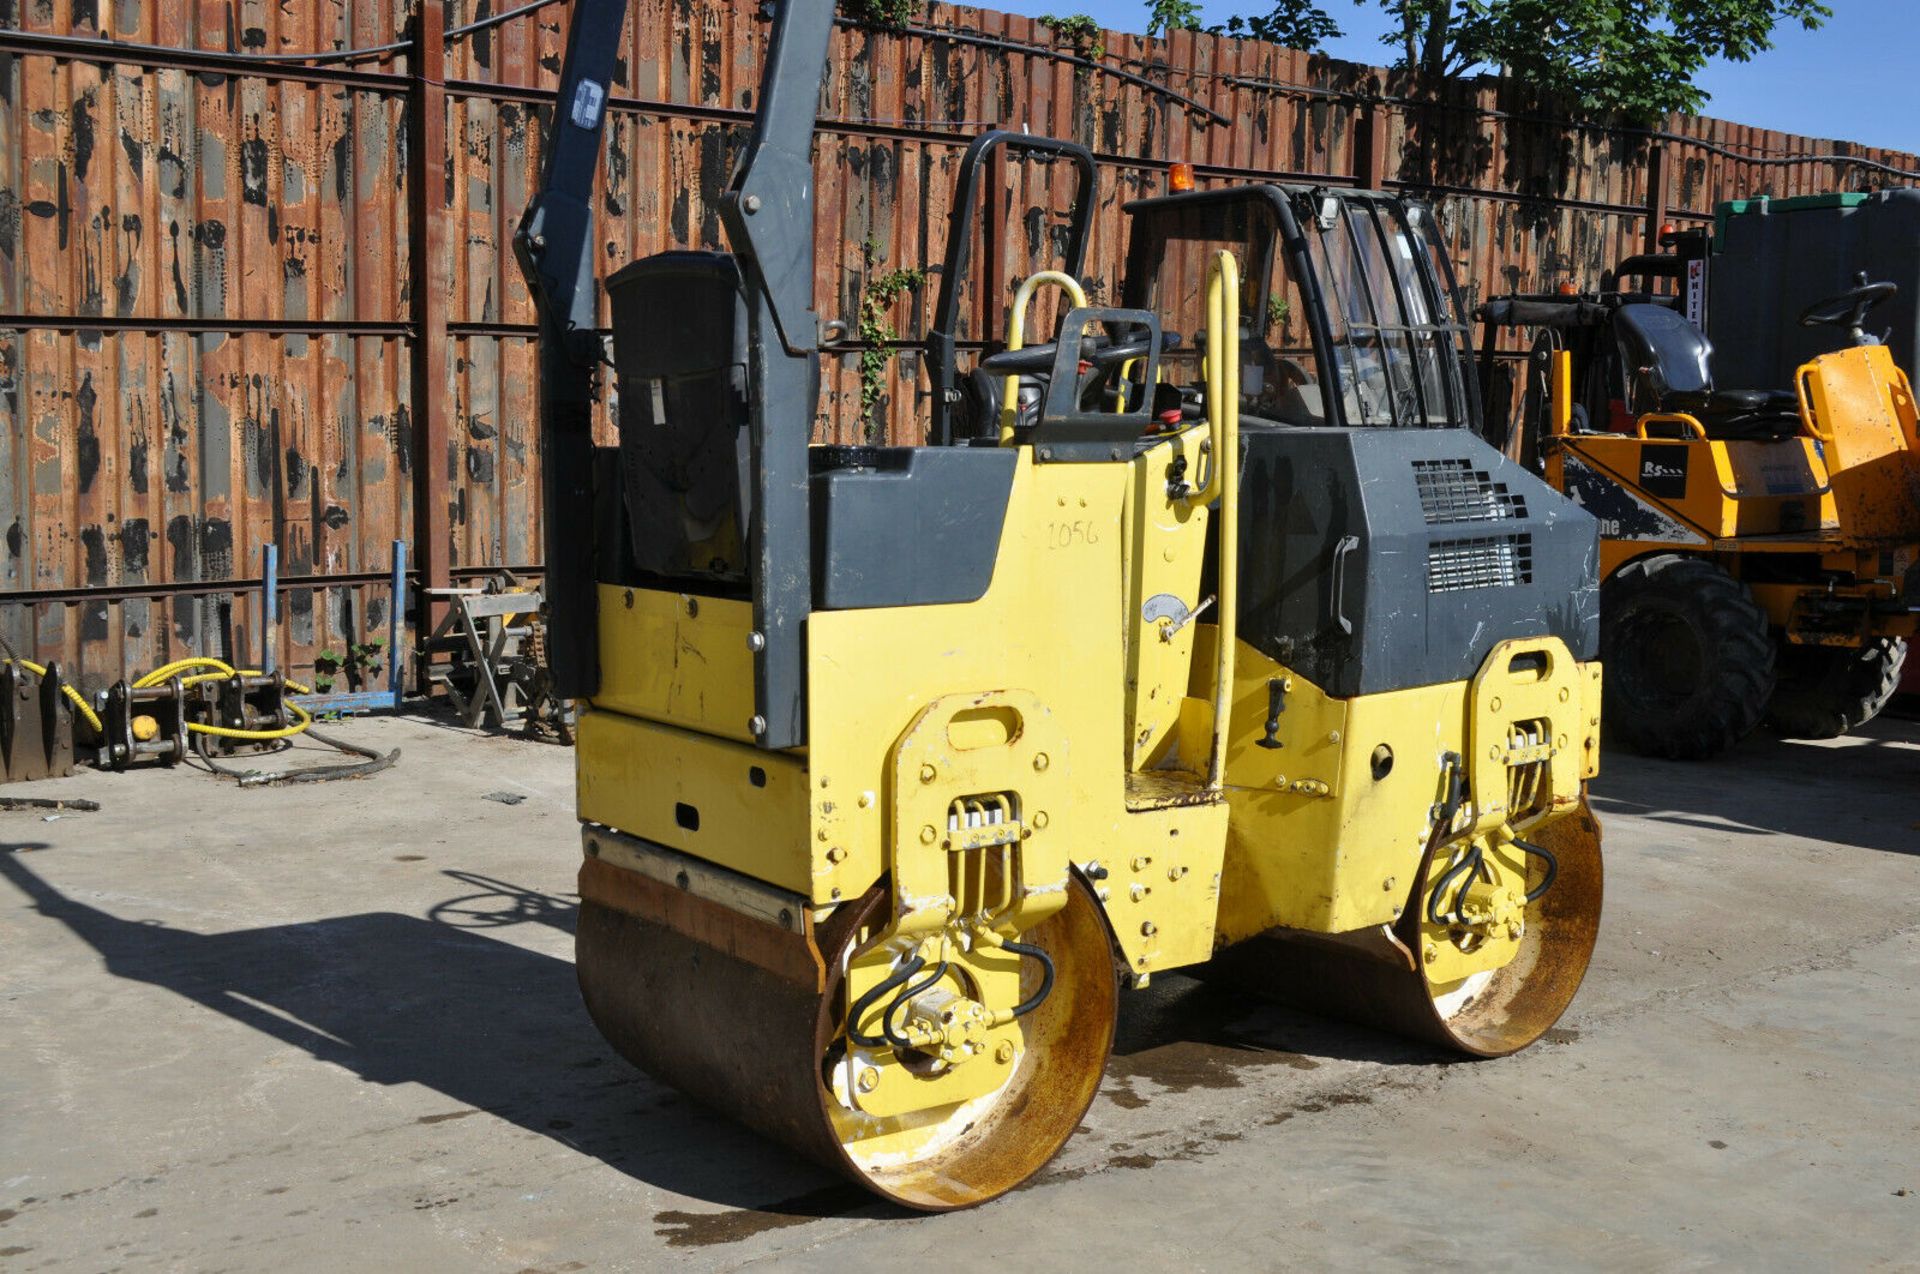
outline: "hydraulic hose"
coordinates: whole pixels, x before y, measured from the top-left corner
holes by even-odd
[[[893,1022],[894,1015],[911,1003],[912,999],[934,986],[945,976],[951,964],[943,959],[928,977],[916,985],[903,989],[883,1012],[881,1020],[882,1031],[887,1043],[891,1044],[897,1051],[914,1049],[914,1043],[899,1033]]]
[[[1513,843],[1527,853],[1539,857],[1546,863],[1547,869],[1545,877],[1537,888],[1527,894],[1525,900],[1530,903],[1544,896],[1554,883],[1559,869],[1558,858],[1544,847],[1515,837]]]
[[[1037,946],[1021,943],[1011,940],[1005,940],[1000,944],[1004,949],[1035,960],[1042,966],[1042,983],[1034,995],[1014,1008],[1013,1016],[1017,1018],[1030,1013],[1045,1001],[1053,988],[1055,977],[1055,965],[1046,952]]]
[[[877,1048],[886,1046],[891,1042],[883,1037],[862,1034],[858,1029],[858,1023],[875,1003],[888,992],[908,981],[925,963],[925,959],[916,954],[910,958],[897,970],[856,1001],[849,1013],[848,1037],[851,1042],[864,1048]],[[887,1029],[883,1014],[882,1030]],[[889,1004],[888,1013],[893,1008]]]
[[[105,734],[102,722],[83,696],[70,684],[62,681],[61,688],[76,710],[97,734]],[[9,660],[43,677],[47,675],[47,668],[33,661],[13,655]]]
[[[1460,911],[1464,898],[1483,862],[1483,851],[1476,845],[1470,852],[1450,867],[1440,878],[1429,897],[1428,918],[1432,924],[1464,924]],[[1444,917],[1439,912],[1440,899],[1457,876],[1463,873],[1465,877],[1454,897],[1454,905]]]
[[[144,675],[133,683],[135,688],[151,688],[180,673],[193,668],[207,668],[213,670],[182,679],[184,686],[211,680],[220,680],[237,675],[254,676],[261,675],[260,670],[236,668],[219,659],[207,656],[193,656],[174,661]],[[251,741],[271,741],[293,737],[306,731],[312,723],[312,717],[297,704],[289,702],[285,705],[296,719],[292,725],[270,730],[254,730],[188,722],[187,728],[191,733]],[[312,693],[309,687],[287,679],[284,685],[298,693]]]

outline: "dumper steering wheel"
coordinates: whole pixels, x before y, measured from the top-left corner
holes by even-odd
[[[1840,294],[1821,300],[1806,308],[1800,315],[1801,326],[1836,326],[1847,330],[1852,344],[1857,346],[1876,343],[1864,333],[1863,325],[1868,312],[1897,294],[1899,286],[1892,282],[1869,283],[1865,271],[1856,274],[1855,286]]]

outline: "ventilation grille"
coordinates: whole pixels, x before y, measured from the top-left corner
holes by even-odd
[[[1428,589],[1433,594],[1472,589],[1528,585],[1532,578],[1532,551],[1531,534],[1519,534],[1433,541],[1428,548]]]
[[[1493,481],[1488,473],[1464,459],[1418,460],[1412,462],[1420,503],[1427,525],[1467,522],[1524,519],[1527,515],[1524,497],[1508,490],[1506,484]]]

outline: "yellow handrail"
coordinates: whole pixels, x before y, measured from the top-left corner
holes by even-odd
[[[1211,457],[1205,485],[1190,498],[1201,504],[1218,500],[1219,554],[1217,621],[1217,665],[1213,707],[1213,743],[1207,778],[1209,791],[1223,791],[1237,636],[1238,528],[1238,405],[1240,393],[1240,276],[1234,255],[1222,249],[1208,268],[1207,403]]]
[[[1572,355],[1565,348],[1552,351],[1549,364],[1550,406],[1549,435],[1562,438],[1570,434],[1573,410],[1572,379]]]
[[[1645,440],[1651,438],[1646,429],[1649,424],[1677,424],[1697,438],[1704,440],[1707,435],[1703,424],[1694,416],[1684,413],[1649,413],[1638,418],[1636,431],[1639,438]]]
[[[1084,308],[1089,304],[1084,290],[1078,281],[1064,272],[1048,270],[1036,273],[1021,283],[1011,304],[1008,327],[1008,353],[1022,348],[1024,339],[1025,314],[1032,297],[1041,285],[1054,285],[1067,292],[1075,308]],[[1012,373],[1007,376],[1001,414],[1000,441],[1004,446],[1014,440],[1018,412],[1019,373]]]

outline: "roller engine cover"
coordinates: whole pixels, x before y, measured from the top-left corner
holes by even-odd
[[[1340,698],[1470,679],[1498,641],[1533,636],[1558,636],[1578,660],[1594,659],[1598,649],[1598,523],[1589,514],[1467,431],[1451,429],[1302,429],[1249,421],[1242,424],[1240,638]]]

